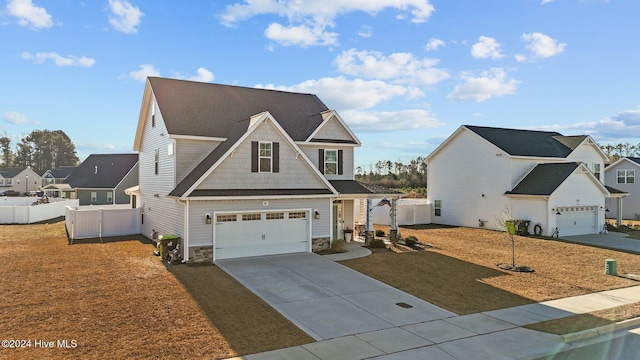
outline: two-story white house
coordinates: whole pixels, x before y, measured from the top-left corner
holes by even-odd
[[[500,219],[508,212],[516,219],[530,221],[529,232],[549,236],[564,236],[600,233],[604,227],[605,217],[605,197],[613,196],[603,183],[606,156],[590,136],[564,136],[558,132],[536,131],[464,125],[458,129],[427,157],[428,171],[428,198],[433,207],[432,222],[451,225],[500,229]]]
[[[183,240],[184,259],[196,261],[260,255],[310,251],[328,246],[331,240],[344,238],[344,230],[355,228],[354,203],[360,199],[398,196],[398,194],[378,194],[354,180],[354,149],[361,143],[339,115],[325,106],[315,95],[151,77],[146,82],[134,145],[140,159],[138,201],[142,210],[142,233],[148,236],[154,233],[179,235]]]
[[[617,219],[617,224],[622,224],[622,219],[640,220],[640,182],[636,177],[640,172],[640,157],[624,157],[619,159],[605,168],[605,184],[625,192],[627,197],[615,199],[611,198],[607,199],[607,207],[610,211],[606,217]]]

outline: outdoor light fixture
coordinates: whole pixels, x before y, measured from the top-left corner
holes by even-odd
[[[318,210],[314,210],[314,218],[316,219],[320,219],[320,214]]]

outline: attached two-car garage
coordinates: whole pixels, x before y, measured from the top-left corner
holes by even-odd
[[[220,212],[214,213],[214,260],[231,258],[311,251],[311,229],[310,210],[306,209],[288,210],[236,212]]]

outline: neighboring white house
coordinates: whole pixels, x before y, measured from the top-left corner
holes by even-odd
[[[607,199],[607,207],[610,211],[607,215],[607,217],[618,219],[618,224],[623,219],[640,220],[640,182],[636,176],[640,174],[640,157],[624,157],[611,164],[605,168],[605,184],[625,192],[627,196],[623,198],[613,199]]]
[[[150,77],[146,83],[133,150],[140,153],[139,188],[132,189],[142,210],[141,232],[147,236],[157,233],[178,235],[183,238],[184,259],[197,261],[280,253],[305,252],[328,246],[331,240],[344,238],[344,230],[353,230],[355,225],[354,202],[360,199],[400,196],[398,193],[380,194],[354,181],[354,149],[360,142],[337,113],[327,108],[315,95]]]
[[[604,165],[607,158],[590,136],[564,136],[556,132],[535,131],[463,125],[459,128],[426,158],[428,166],[428,198],[432,206],[432,222],[441,224],[500,229],[500,218],[508,212],[516,219],[530,220],[529,233],[539,232],[547,236],[563,236],[600,233],[604,226],[605,216],[605,197],[613,196],[604,185]]]

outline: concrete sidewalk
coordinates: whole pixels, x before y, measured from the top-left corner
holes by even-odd
[[[314,359],[338,360],[375,359],[386,360],[419,359],[465,360],[470,359],[531,359],[574,348],[570,337],[547,334],[523,328],[525,325],[618,306],[640,301],[640,286],[620,289],[474,314],[459,316],[414,297],[330,260],[340,260],[351,257],[365,256],[368,250],[352,245],[348,253],[324,256],[313,254],[293,254],[219,261],[218,265],[318,341],[309,344],[236,358],[248,360],[265,359]],[[603,329],[594,329],[591,333],[581,334],[578,338],[600,334]],[[640,326],[640,321],[634,320],[625,326]],[[398,305],[403,303],[412,306],[408,308]]]

